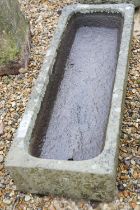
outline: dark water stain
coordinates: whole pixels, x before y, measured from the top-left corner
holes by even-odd
[[[109,115],[117,61],[119,48],[121,37],[121,30],[123,26],[123,18],[118,14],[107,14],[95,13],[97,14],[83,15],[78,14],[72,17],[63,36],[61,44],[51,77],[36,123],[32,136],[30,148],[31,155],[43,158],[67,160],[71,161],[78,160],[84,160],[92,158],[100,154],[104,146],[106,129]]]

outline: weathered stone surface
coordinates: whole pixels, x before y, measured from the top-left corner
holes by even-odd
[[[95,4],[108,3],[133,3],[136,7],[140,6],[140,0],[79,0],[80,3],[91,3]]]
[[[6,161],[6,166],[15,181],[18,188],[23,191],[28,191],[34,193],[40,193],[44,194],[48,193],[76,198],[82,198],[105,201],[114,199],[115,189],[116,168],[117,160],[118,148],[122,110],[126,84],[128,59],[130,42],[133,23],[133,17],[134,9],[133,5],[119,5],[77,5],[71,6],[64,10],[60,19],[58,27],[51,46],[47,53],[43,66],[32,93],[22,120],[19,127]],[[99,156],[89,160],[77,161],[53,160],[37,158],[30,155],[29,151],[29,147],[31,136],[41,105],[49,80],[49,76],[52,72],[52,68],[54,64],[63,33],[70,17],[75,13],[87,13],[98,12],[102,12],[121,13],[124,18],[123,30],[119,54],[116,72],[116,77],[114,86],[111,106],[106,133],[105,147]]]
[[[29,54],[30,45],[29,40],[30,35],[29,30],[29,26],[19,8],[19,4],[17,0],[1,0],[0,3],[0,50],[1,48],[0,57],[0,76],[2,75],[13,74],[17,74],[20,67],[24,67],[27,66]]]

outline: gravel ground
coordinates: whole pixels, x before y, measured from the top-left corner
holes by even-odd
[[[20,0],[22,10],[24,11],[31,24],[32,42],[30,63],[28,69],[20,69],[21,74],[16,76],[4,76],[0,78],[0,148],[0,210],[90,210],[94,209],[99,210],[127,210],[131,209],[140,210],[140,128],[140,51],[140,24],[139,26],[140,15],[137,10],[135,30],[132,46],[129,69],[128,81],[126,99],[125,101],[122,130],[122,134],[120,140],[120,145],[119,160],[117,180],[116,184],[118,189],[115,201],[109,204],[103,203],[92,203],[81,200],[82,201],[73,201],[68,199],[50,196],[41,196],[26,194],[16,191],[16,187],[4,168],[4,160],[12,141],[14,133],[17,128],[20,121],[30,94],[32,86],[38,74],[45,53],[48,47],[58,20],[62,7],[75,1],[70,0],[56,1],[58,0]]]

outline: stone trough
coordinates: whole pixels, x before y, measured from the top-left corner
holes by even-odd
[[[60,18],[56,32],[50,48],[47,52],[43,65],[33,90],[25,112],[8,155],[6,162],[6,166],[14,180],[19,190],[33,193],[62,195],[73,198],[81,198],[102,201],[104,200],[109,201],[113,199],[115,194],[115,186],[118,145],[119,141],[122,111],[124,97],[127,77],[129,50],[133,25],[133,20],[134,6],[130,4],[106,5],[79,5],[68,6],[64,9]]]

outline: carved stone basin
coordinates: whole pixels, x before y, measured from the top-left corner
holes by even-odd
[[[41,70],[31,94],[27,107],[6,160],[6,166],[14,180],[19,190],[35,193],[43,194],[47,193],[75,198],[91,199],[101,201],[109,201],[113,199],[115,194],[115,185],[119,137],[120,133],[122,111],[127,77],[127,70],[129,50],[133,21],[134,6],[130,4],[106,5],[83,5],[79,4],[66,7],[62,12],[55,35],[51,45],[47,53]]]

